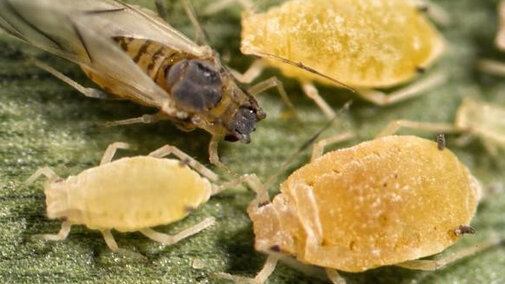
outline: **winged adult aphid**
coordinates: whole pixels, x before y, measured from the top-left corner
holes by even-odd
[[[150,10],[112,0],[0,0],[0,26],[10,34],[30,44],[78,64],[90,79],[108,93],[120,98],[128,99],[140,104],[159,109],[158,113],[121,121],[115,124],[148,123],[164,119],[172,120],[182,130],[204,129],[214,136],[209,147],[211,162],[219,163],[216,142],[222,137],[229,141],[240,141],[246,143],[250,141],[250,133],[255,130],[256,123],[265,118],[265,114],[259,106],[252,94],[238,86],[234,78],[221,63],[217,54],[208,45],[198,45],[165,22]],[[85,88],[45,64],[35,63],[76,88],[87,97],[103,97],[105,93],[89,88]],[[261,92],[267,87],[264,83]]]

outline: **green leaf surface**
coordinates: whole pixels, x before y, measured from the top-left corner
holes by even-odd
[[[101,283],[228,283],[214,277],[212,273],[222,271],[252,277],[262,266],[265,256],[254,251],[252,226],[244,210],[254,194],[241,188],[232,189],[214,198],[183,221],[157,228],[161,232],[175,233],[210,216],[216,216],[217,224],[201,233],[170,247],[163,247],[138,233],[113,233],[120,247],[142,254],[145,260],[111,253],[99,232],[75,225],[66,241],[55,243],[36,240],[36,234],[57,232],[61,222],[45,218],[45,199],[41,182],[26,187],[22,182],[39,167],[50,166],[62,177],[77,174],[83,170],[97,165],[107,145],[116,141],[124,141],[136,145],[135,151],[119,151],[119,156],[145,154],[167,143],[175,145],[208,165],[207,146],[210,136],[201,130],[188,133],[177,130],[170,122],[109,128],[102,126],[103,122],[137,116],[154,111],[125,101],[103,101],[86,98],[42,70],[23,64],[24,53],[31,53],[83,84],[93,86],[77,66],[27,46],[1,33],[0,45],[0,283],[74,283],[78,282]],[[447,54],[429,71],[443,70],[452,76],[448,83],[420,97],[390,107],[377,107],[356,98],[350,110],[344,113],[335,127],[325,132],[323,137],[349,130],[355,131],[359,137],[343,146],[349,146],[374,137],[389,121],[400,118],[428,122],[452,122],[462,98],[466,96],[505,106],[505,83],[503,79],[483,74],[475,68],[476,59],[483,58],[505,59],[492,45],[496,30],[496,1],[470,0],[443,0],[438,3],[452,15],[452,25],[439,28],[449,42]],[[327,121],[316,106],[302,94],[297,82],[283,77],[274,70],[268,70],[261,78],[278,75],[296,105],[301,120],[286,119],[282,102],[273,89],[259,99],[269,117],[259,124],[250,144],[220,143],[222,161],[237,173],[257,173],[264,181],[316,131]],[[499,246],[463,260],[437,272],[420,272],[391,267],[385,267],[358,274],[342,273],[349,283],[505,283],[505,247]],[[240,29],[240,6],[236,6],[212,16],[199,17],[212,45],[234,69],[245,70],[254,59],[239,53]],[[479,138],[465,147],[454,146],[455,136],[449,136],[448,145],[486,187],[504,184],[505,159],[489,155]],[[500,192],[483,201],[472,224],[478,231],[442,254],[446,255],[488,237],[494,232],[505,237],[505,192]],[[315,278],[307,276],[281,263],[267,283],[325,283]],[[169,17],[171,24],[191,37],[194,32],[178,1],[170,1]],[[336,110],[353,97],[349,91],[320,87],[321,94]],[[306,150],[278,181],[307,161],[309,156]],[[148,0],[128,1],[154,9],[154,4]],[[197,11],[202,10],[210,1],[194,0]],[[432,139],[434,134],[403,130]],[[275,194],[278,189],[273,187],[270,193]]]

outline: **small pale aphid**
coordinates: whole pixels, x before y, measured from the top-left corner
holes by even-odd
[[[31,183],[42,174],[48,178],[44,186],[46,198],[47,216],[52,219],[59,219],[63,221],[61,229],[58,234],[41,235],[45,240],[65,240],[72,225],[83,225],[101,232],[109,248],[115,252],[118,247],[111,233],[112,229],[122,232],[138,231],[151,239],[166,245],[171,245],[214,224],[214,218],[208,218],[200,223],[182,231],[173,236],[154,231],[150,227],[176,222],[187,216],[190,212],[206,202],[210,196],[224,188],[212,184],[218,179],[214,173],[173,146],[167,145],[145,156],[129,157],[111,161],[117,148],[127,149],[129,144],[117,142],[110,145],[106,151],[99,166],[88,169],[75,176],[71,176],[66,179],[59,178],[49,167],[41,168],[28,179],[26,183]],[[172,153],[180,159],[161,159]],[[189,166],[193,167],[196,171],[192,170]]]
[[[241,51],[245,54],[254,55],[265,59],[254,64],[240,80],[251,82],[265,65],[279,68],[284,75],[298,79],[305,93],[316,102],[328,116],[333,116],[333,111],[318,94],[313,82],[339,87],[350,86],[363,98],[380,105],[390,104],[416,95],[445,81],[447,77],[441,73],[428,74],[421,80],[387,95],[383,92],[372,89],[393,87],[407,82],[418,76],[440,56],[444,49],[444,40],[432,24],[427,21],[419,5],[411,1],[395,0],[291,0],[261,13],[245,11],[242,17],[242,32]]]
[[[285,98],[284,90],[276,79],[272,78],[259,83],[247,90],[243,89],[220,60],[218,54],[205,44],[197,44],[175,29],[150,10],[113,0],[0,0],[0,28],[21,40],[79,65],[87,76],[110,95],[98,90],[84,87],[46,64],[33,60],[34,64],[67,83],[86,96],[96,98],[122,98],[157,109],[157,113],[115,122],[108,125],[155,122],[161,120],[171,120],[181,129],[188,131],[198,128],[204,129],[212,135],[209,151],[211,163],[218,164],[217,141],[223,137],[229,141],[249,142],[251,133],[256,129],[256,124],[266,116],[253,96],[276,85]],[[201,32],[187,1],[182,1],[190,18]]]
[[[505,149],[505,108],[495,104],[479,101],[469,98],[465,98],[458,109],[455,119],[454,124],[420,122],[405,120],[399,120],[391,122],[383,132],[378,136],[386,136],[396,132],[401,128],[409,128],[441,133],[461,133],[464,135],[459,138],[459,144],[464,144],[474,137],[479,138],[490,154],[496,155],[500,149]]]
[[[458,241],[463,234],[474,232],[469,226],[479,201],[481,189],[478,182],[452,152],[446,149],[440,151],[436,142],[412,136],[388,136],[361,143],[356,146],[327,153],[322,155],[324,145],[341,139],[323,140],[314,147],[312,161],[295,171],[281,184],[280,193],[269,203],[267,191],[255,176],[245,178],[258,195],[248,208],[248,213],[253,223],[256,249],[269,255],[265,268],[253,279],[221,273],[222,278],[262,284],[273,271],[279,259],[292,256],[301,262],[326,268],[328,277],[335,283],[345,282],[336,271],[359,272],[387,265],[394,265],[410,269],[434,270],[456,260],[497,244],[499,240],[493,239],[463,250],[446,258],[435,260],[417,260],[424,257],[439,253]]]

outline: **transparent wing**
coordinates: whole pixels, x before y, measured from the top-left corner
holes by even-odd
[[[160,88],[113,42],[111,38],[121,36],[152,40],[164,44],[173,49],[199,56],[209,55],[210,48],[197,45],[157,17],[152,13],[137,7],[110,0],[0,0],[0,26],[9,33],[35,46],[81,65],[116,83],[117,88],[127,92],[149,105],[161,107],[166,104],[169,99],[165,91]]]

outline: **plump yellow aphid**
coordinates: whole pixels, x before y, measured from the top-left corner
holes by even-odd
[[[28,179],[29,184],[41,175],[48,177],[44,187],[46,198],[47,216],[52,219],[59,219],[63,221],[62,227],[59,233],[54,235],[42,235],[45,240],[65,240],[72,225],[85,225],[89,228],[101,231],[108,247],[114,251],[119,249],[111,233],[111,229],[123,232],[139,231],[151,239],[167,245],[173,244],[214,224],[214,218],[210,218],[173,236],[153,231],[151,227],[175,222],[184,218],[192,211],[207,201],[209,197],[223,188],[210,183],[218,179],[214,173],[173,146],[167,145],[145,156],[127,157],[110,162],[117,148],[128,148],[128,144],[119,142],[110,145],[103,156],[100,166],[88,169],[75,176],[71,176],[66,179],[60,179],[49,167],[41,168]],[[180,159],[161,159],[172,153]],[[192,166],[197,172],[187,166]]]
[[[420,122],[405,120],[399,120],[391,122],[388,126],[379,136],[385,136],[395,132],[402,128],[409,128],[441,133],[462,133],[464,134],[459,141],[463,144],[470,140],[468,138],[476,137],[480,139],[483,144],[491,154],[496,155],[500,149],[505,149],[505,108],[498,105],[475,100],[470,98],[465,98],[458,109],[455,119],[454,124]]]
[[[313,160],[293,173],[281,185],[281,193],[275,196],[272,202],[268,202],[268,192],[254,176],[249,176],[249,184],[259,195],[249,206],[248,213],[254,225],[255,248],[270,255],[264,269],[253,280],[222,273],[223,277],[235,280],[247,280],[254,283],[262,283],[273,271],[278,259],[287,256],[293,256],[302,263],[312,264],[325,268],[330,279],[335,283],[343,283],[335,270],[359,272],[385,265],[396,265],[411,269],[432,270],[497,243],[495,239],[470,248],[448,258],[435,261],[417,259],[441,252],[459,240],[462,234],[474,231],[469,225],[475,212],[480,196],[481,186],[453,153],[432,141],[412,136],[388,136],[359,144],[353,147],[322,154],[322,148],[328,142],[323,140],[313,151]]]
[[[253,69],[260,69],[264,64],[279,68],[284,75],[298,79],[307,95],[316,101],[327,115],[332,116],[333,112],[319,96],[312,82],[316,82],[332,86],[340,87],[344,84],[353,88],[366,99],[381,105],[392,103],[415,95],[444,81],[446,76],[440,73],[432,74],[420,81],[401,90],[396,91],[387,96],[382,92],[370,89],[392,87],[411,80],[433,63],[441,54],[444,49],[444,41],[433,25],[428,22],[416,4],[402,0],[291,0],[262,13],[244,12],[242,18],[242,34],[241,51],[245,54],[255,55],[266,59],[261,63],[254,64]],[[260,71],[248,71],[243,81],[251,81]]]

